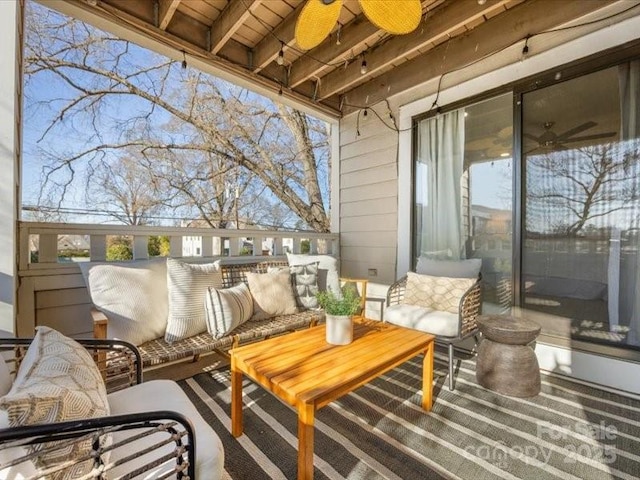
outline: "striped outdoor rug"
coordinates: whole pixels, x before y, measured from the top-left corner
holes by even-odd
[[[640,479],[640,401],[574,383],[555,376],[543,376],[542,393],[533,399],[520,399],[504,397],[479,387],[475,382],[474,360],[463,361],[457,377],[456,391],[451,392],[444,386],[447,359],[437,355],[434,409],[429,414],[420,409],[421,359],[416,358],[317,412],[315,442],[315,479],[435,479],[444,478],[477,480],[497,478],[512,479]],[[179,383],[221,438],[225,448],[225,471],[230,479],[296,479],[297,417],[295,412],[268,393],[245,378],[244,436],[234,440],[230,433],[230,384],[228,370],[200,374]]]

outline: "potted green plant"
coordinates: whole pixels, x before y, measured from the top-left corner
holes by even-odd
[[[351,343],[353,336],[353,317],[359,310],[361,306],[361,300],[355,287],[343,290],[341,298],[330,291],[319,292],[316,296],[320,307],[325,311],[326,319],[326,341],[331,344],[342,345]]]

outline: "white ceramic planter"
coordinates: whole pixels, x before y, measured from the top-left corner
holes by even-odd
[[[345,345],[351,343],[353,339],[353,321],[351,316],[343,315],[330,315],[326,314],[326,339],[327,343],[338,345]]]

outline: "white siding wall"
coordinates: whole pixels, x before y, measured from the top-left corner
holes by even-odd
[[[341,120],[340,141],[340,210],[341,276],[366,278],[373,282],[390,283],[395,279],[398,187],[397,178],[397,157],[398,137],[397,133],[385,127],[379,119],[371,113],[365,117],[360,114],[359,137],[356,130],[357,115],[351,115]],[[377,275],[369,275],[370,268],[376,270]]]

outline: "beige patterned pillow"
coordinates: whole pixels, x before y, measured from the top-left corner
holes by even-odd
[[[13,385],[9,393],[0,399],[0,410],[4,411],[10,427],[66,421],[105,416],[110,413],[105,386],[101,375],[93,359],[86,349],[73,340],[48,327],[38,327],[36,335],[21,364]],[[64,462],[71,458],[86,454],[92,449],[91,440],[86,440],[35,458],[34,463],[37,468],[42,469],[51,468]],[[93,460],[88,460],[46,477],[55,480],[77,478],[90,472],[93,467]],[[28,447],[33,452],[37,452],[42,446]]]
[[[431,308],[435,310],[448,312],[456,314],[459,313],[459,303],[464,293],[474,284],[476,280],[471,278],[461,278],[437,277],[417,274],[410,271],[407,275],[407,283],[403,303],[405,304]]]
[[[253,315],[251,320],[264,320],[277,315],[283,315],[296,313],[297,309],[289,272],[287,271],[274,271],[274,272],[262,274],[249,272],[246,275],[250,291],[253,298]]]

